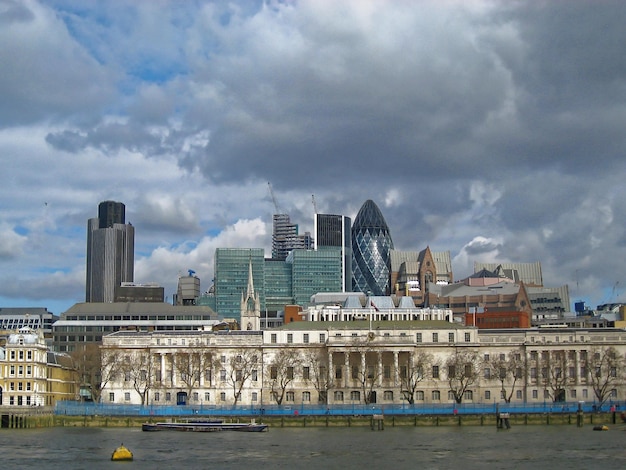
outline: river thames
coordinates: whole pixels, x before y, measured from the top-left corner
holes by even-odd
[[[569,426],[516,426],[509,430],[498,430],[493,426],[439,427],[387,427],[381,431],[372,431],[369,427],[307,428],[274,428],[262,433],[214,432],[209,433],[159,432],[142,432],[140,428],[84,428],[80,427],[15,430],[0,430],[3,467],[11,469],[85,469],[92,470],[114,468],[157,469],[268,469],[273,468],[296,469],[463,469],[567,469],[626,468],[626,453],[623,446],[626,433],[625,425],[612,425],[608,431],[594,431],[591,425],[580,428]],[[134,462],[110,462],[111,452],[122,443],[134,452]]]

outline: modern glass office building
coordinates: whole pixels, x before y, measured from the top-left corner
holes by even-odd
[[[246,291],[248,283],[249,266],[252,262],[253,281],[255,288],[258,289],[262,312],[265,308],[265,291],[259,287],[265,285],[265,269],[264,250],[260,248],[216,248],[214,262],[214,285],[215,307],[218,314],[224,318],[233,318],[239,321],[242,294]]]
[[[292,264],[293,303],[307,308],[311,302],[311,295],[322,292],[341,292],[343,288],[342,269],[342,252],[341,248],[328,247],[322,250],[295,250],[291,252],[286,261]]]
[[[264,250],[260,248],[217,248],[215,254],[215,274],[213,299],[214,303],[210,304],[221,317],[240,319],[242,294],[247,290],[249,263],[252,262],[253,280],[255,289],[259,294],[262,319],[268,316],[275,319],[278,313],[283,312],[286,305],[299,305],[305,308],[309,306],[313,295],[320,292],[342,292],[342,248],[328,247],[322,250],[292,250],[286,260],[264,259]],[[205,306],[205,299],[201,299],[200,303]]]
[[[352,250],[353,254],[352,265],[353,276],[352,287],[354,292],[362,292],[370,295],[379,296],[390,295],[390,269],[391,265],[390,252],[393,248],[393,244],[387,224],[378,206],[371,200],[367,200],[359,210],[352,227]]]
[[[293,303],[292,263],[288,263],[284,260],[266,259],[265,262],[265,286],[264,286],[266,302],[266,310],[261,312],[262,317],[268,313],[275,318],[277,312],[284,312],[284,306]]]
[[[325,249],[329,247],[342,249],[342,292],[352,292],[352,251],[351,228],[351,218],[342,215],[328,214],[315,214],[315,250]]]

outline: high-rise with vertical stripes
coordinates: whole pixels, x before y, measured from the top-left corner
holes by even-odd
[[[314,225],[315,249],[320,250],[331,248],[337,248],[341,250],[342,258],[341,268],[342,280],[342,292],[352,292],[352,253],[351,230],[351,219],[343,215],[315,213]]]
[[[125,205],[119,202],[111,201],[102,201],[98,207],[98,217],[89,219],[87,230],[86,283],[86,302],[113,302],[115,298],[115,289],[120,286],[122,282],[133,282],[134,272],[134,226],[125,223]]]

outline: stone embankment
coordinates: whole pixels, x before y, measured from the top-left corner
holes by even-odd
[[[274,427],[362,427],[366,426],[381,429],[392,427],[423,426],[490,426],[497,427],[496,414],[472,415],[459,415],[432,415],[396,416],[390,415],[378,416],[376,421],[370,416],[299,416],[281,417],[264,416],[262,422]],[[24,427],[65,426],[82,427],[139,427],[147,419],[143,417],[71,416],[51,416],[46,419],[28,421],[29,425]],[[576,413],[547,413],[543,414],[511,414],[509,420],[511,427],[525,425],[578,425],[578,417]],[[581,425],[615,424],[615,416],[611,413],[584,414]],[[179,418],[173,417],[161,418],[153,416],[147,421],[185,420],[188,416]],[[245,422],[254,419],[261,421],[257,415],[247,418],[241,417],[232,421]],[[230,421],[230,417],[225,420]]]

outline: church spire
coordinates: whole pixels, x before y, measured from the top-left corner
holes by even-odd
[[[254,297],[254,290],[252,265],[252,261],[250,258],[249,265],[248,281],[247,290],[247,297]]]
[[[249,266],[248,283],[246,293],[242,292],[241,308],[240,312],[241,328],[247,330],[260,330],[260,300],[259,293],[254,290],[252,262],[250,258]]]

